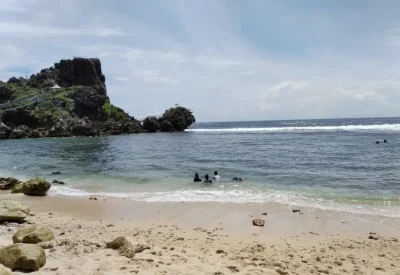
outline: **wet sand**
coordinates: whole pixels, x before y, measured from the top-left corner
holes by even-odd
[[[27,218],[29,223],[48,226],[56,233],[56,243],[53,249],[47,250],[47,265],[35,274],[216,274],[394,274],[400,274],[400,218],[395,218],[302,208],[300,213],[293,213],[293,208],[285,205],[257,204],[181,203],[148,203],[119,199],[99,198],[94,200],[56,196],[38,197],[28,197],[20,194],[12,195],[2,192],[0,198],[18,200],[30,207],[33,215]],[[135,245],[143,244],[151,248],[138,254],[132,259],[125,258],[115,251],[105,248],[105,243],[119,236],[124,236]],[[18,227],[27,225],[10,224],[0,226],[0,245],[12,244],[11,237]],[[251,224],[254,217],[265,220],[265,227],[256,227]]]

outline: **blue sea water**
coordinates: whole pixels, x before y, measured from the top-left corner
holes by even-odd
[[[248,203],[261,203],[268,202],[389,216],[400,216],[400,118],[370,118],[366,119],[344,119],[242,122],[197,123],[184,133],[164,133],[114,136],[95,138],[78,138],[7,140],[0,141],[0,176],[16,176],[24,178],[42,176],[50,180],[56,179],[66,181],[66,186],[53,186],[49,195],[86,196],[93,194],[112,197],[120,197],[143,201],[202,201]],[[208,188],[192,182],[194,173],[198,172],[202,178],[205,173],[211,174],[217,169],[222,179]],[[230,181],[234,177],[241,177],[245,180],[239,183]],[[62,175],[50,175],[54,171],[61,171]]]

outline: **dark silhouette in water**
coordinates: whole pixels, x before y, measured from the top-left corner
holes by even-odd
[[[387,143],[387,140],[385,138],[384,143]]]
[[[374,143],[378,144],[381,142],[377,141]]]
[[[231,180],[235,181],[239,181],[241,182],[244,180],[241,178],[235,177]]]
[[[220,176],[219,176],[217,171],[214,171],[214,177],[213,175],[212,180],[217,181],[221,180],[220,179]]]
[[[194,180],[194,182],[201,182],[202,181],[199,177],[198,173],[195,173]]]
[[[205,181],[204,179],[203,183],[205,186],[211,185],[212,181],[211,179],[210,181],[208,174],[205,175]]]

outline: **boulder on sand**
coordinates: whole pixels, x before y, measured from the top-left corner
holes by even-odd
[[[109,248],[116,250],[118,250],[119,254],[128,258],[133,258],[135,254],[135,250],[132,245],[126,238],[121,236],[110,242],[108,242],[106,243],[106,247]]]
[[[48,190],[50,189],[51,185],[49,182],[42,178],[33,178],[23,184],[22,190],[25,195],[32,196],[45,196]]]
[[[11,191],[12,194],[21,193],[23,193],[22,189],[23,183],[19,183],[13,187]]]
[[[30,272],[38,270],[46,264],[46,256],[44,250],[40,247],[34,244],[13,244],[0,249],[0,263],[6,267],[10,268],[13,271],[17,271]]]
[[[38,243],[50,241],[55,239],[53,232],[49,229],[45,227],[41,226],[28,226],[30,227],[26,227],[18,229],[16,233],[13,236],[13,242],[16,243],[27,243],[36,244]]]
[[[0,178],[0,190],[9,190],[13,188],[16,185],[22,182],[17,179],[12,177],[8,177],[10,178]]]
[[[12,275],[11,272],[12,271],[8,268],[7,268],[1,264],[0,265],[0,275]]]
[[[25,219],[29,213],[30,209],[19,202],[7,200],[0,200],[0,221],[21,221]]]

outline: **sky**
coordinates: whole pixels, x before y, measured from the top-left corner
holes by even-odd
[[[222,121],[394,116],[400,116],[400,20],[398,15],[400,1],[350,0],[323,1],[319,0],[298,1],[292,0],[205,0],[199,1],[177,0],[57,0],[0,0],[0,80],[6,81],[12,76],[30,75],[51,66],[57,61],[75,57],[100,57],[111,102],[138,119],[150,115],[161,115],[168,108],[177,104],[190,108],[198,121]]]

